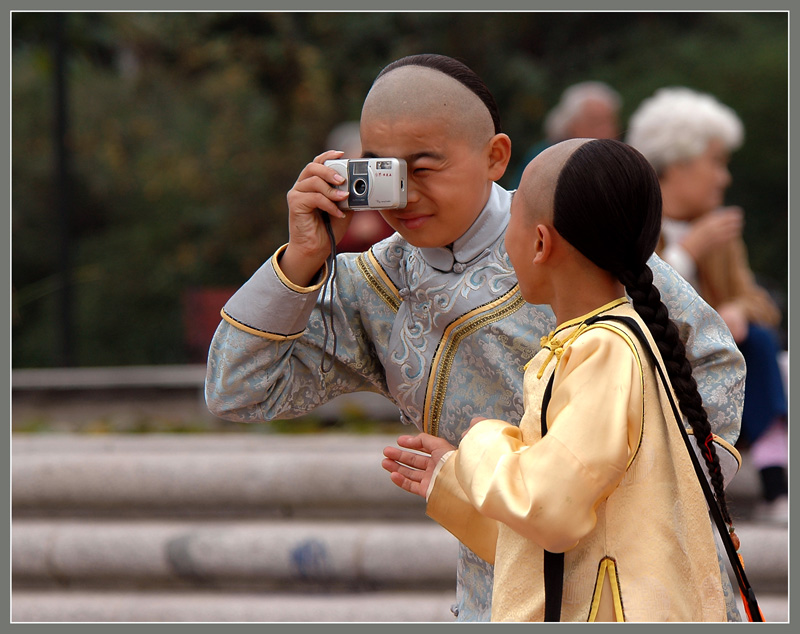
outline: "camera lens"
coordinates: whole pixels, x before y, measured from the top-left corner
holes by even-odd
[[[364,194],[367,189],[367,185],[365,179],[357,179],[353,184],[353,192],[360,196]]]

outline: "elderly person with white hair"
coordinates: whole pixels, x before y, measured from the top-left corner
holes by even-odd
[[[565,89],[561,95],[559,101],[546,115],[543,124],[545,139],[529,148],[514,177],[514,187],[518,183],[525,167],[533,158],[550,145],[572,138],[614,139],[620,135],[619,113],[622,105],[622,99],[619,93],[605,82],[590,80],[574,84]]]
[[[735,112],[712,96],[684,87],[661,88],[644,101],[631,116],[626,141],[641,152],[651,163],[659,176],[663,203],[662,236],[658,251],[724,319],[748,363],[741,431],[751,447],[750,457],[760,473],[763,499],[759,518],[787,521],[787,493],[786,470],[788,459],[787,424],[787,403],[777,358],[778,346],[772,329],[781,321],[781,313],[767,291],[758,285],[750,268],[742,235],[743,211],[740,207],[723,206],[724,194],[731,181],[728,165],[730,153],[742,146],[744,134],[743,124]]]
[[[621,98],[618,92],[605,83],[598,81],[585,81],[570,86],[562,94],[559,102],[547,115],[544,122],[545,135],[551,144],[572,138],[616,138],[619,134],[619,111],[621,107]]]

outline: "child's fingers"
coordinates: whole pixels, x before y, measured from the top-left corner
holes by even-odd
[[[397,473],[411,481],[418,482],[422,480],[425,472],[417,469],[410,468],[404,464],[385,459],[382,463],[383,468],[392,473]]]
[[[402,435],[398,437],[397,442],[399,446],[407,448],[407,449],[424,450],[422,435],[424,434],[420,434],[415,436],[409,435]]]
[[[419,484],[415,482],[411,481],[406,478],[401,474],[396,473],[392,473],[390,477],[393,483],[399,487],[413,494],[420,495],[419,490]]]
[[[385,470],[391,473],[395,473],[400,470],[401,464],[395,460],[387,457],[382,460],[381,465]]]
[[[391,446],[385,448],[384,453],[387,459],[411,467],[415,469],[424,471],[427,467],[428,462],[430,458],[429,456],[401,450]]]

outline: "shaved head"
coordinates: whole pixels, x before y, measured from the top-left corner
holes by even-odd
[[[553,203],[559,176],[568,159],[579,147],[592,139],[570,139],[549,147],[536,156],[525,168],[518,190],[514,197],[521,197],[527,220],[532,223],[544,222],[551,223],[553,216]],[[547,201],[545,205],[533,204],[534,201]]]
[[[365,100],[361,116],[362,126],[373,122],[400,119],[435,120],[449,138],[461,138],[480,148],[494,135],[495,127],[491,114],[479,97],[459,81],[438,70],[416,65],[409,65],[396,68],[381,76],[376,80]]]

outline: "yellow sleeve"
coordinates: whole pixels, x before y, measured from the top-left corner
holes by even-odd
[[[643,403],[641,369],[632,344],[617,331],[599,326],[587,330],[565,349],[555,373],[551,399],[547,412],[548,431],[544,438],[527,439],[512,425],[493,420],[481,421],[466,435],[453,459],[456,477],[473,505],[483,514],[507,525],[516,532],[553,552],[562,552],[571,548],[596,525],[596,506],[611,493],[621,480],[638,446],[642,428]]]
[[[454,471],[454,462],[452,455],[442,466],[435,479],[427,503],[426,514],[446,529],[477,555],[491,564],[494,563],[497,534],[497,522],[481,514],[472,504],[456,479]]]

